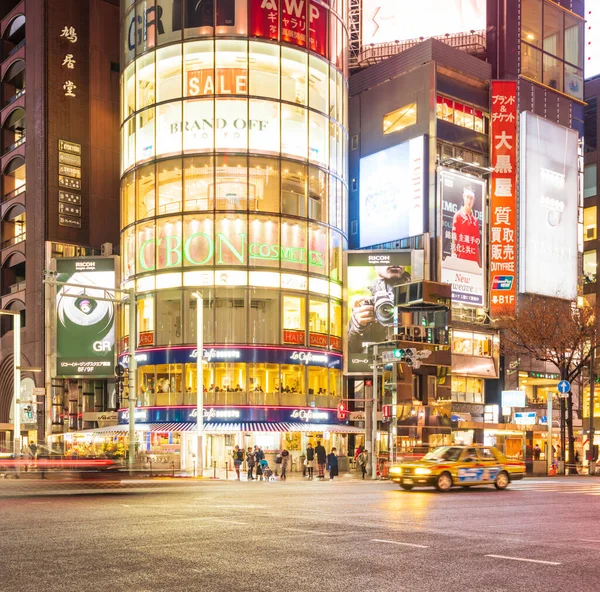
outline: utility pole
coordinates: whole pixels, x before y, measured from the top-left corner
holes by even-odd
[[[378,346],[376,343],[373,348],[373,395],[369,402],[367,400],[367,405],[371,405],[370,409],[371,413],[368,413],[369,406],[367,408],[367,422],[366,426],[368,436],[370,427],[371,468],[371,479],[377,479],[377,411],[379,395],[378,378]],[[370,414],[370,423],[368,420]]]
[[[590,374],[589,417],[589,434],[588,438],[589,444],[588,458],[589,468],[588,475],[595,475],[595,467],[596,463],[594,459],[594,449],[595,427],[594,422],[595,376],[595,354],[596,346],[593,346],[591,350],[590,365]]]
[[[129,357],[128,380],[128,398],[129,420],[129,438],[128,463],[130,472],[133,472],[134,468],[136,450],[135,449],[135,413],[137,402],[137,387],[136,383],[137,365],[135,354],[137,339],[137,306],[135,290],[131,289],[129,292]]]

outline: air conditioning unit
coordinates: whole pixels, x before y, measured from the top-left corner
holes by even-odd
[[[104,256],[109,256],[113,255],[113,244],[109,242],[101,244],[101,255]]]

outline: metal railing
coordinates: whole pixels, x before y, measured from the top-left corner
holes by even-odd
[[[25,141],[26,140],[26,136],[24,135],[16,141],[9,145],[3,152],[3,156],[22,145]]]
[[[26,90],[24,87],[23,89],[21,89],[4,103],[4,107],[5,107],[11,104],[25,94]]]
[[[23,185],[12,191],[4,195],[2,202],[3,201],[8,201],[13,198],[25,192],[26,190],[26,186],[24,183]]]
[[[7,59],[16,53],[19,49],[25,45],[25,39],[24,39],[16,45],[7,55],[4,59]]]
[[[12,238],[2,242],[0,246],[3,249],[14,246],[15,245],[26,240],[26,233],[22,233],[22,234],[16,236]]]

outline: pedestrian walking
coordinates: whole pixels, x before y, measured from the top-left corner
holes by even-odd
[[[306,451],[306,457],[305,462],[307,470],[309,480],[313,480],[313,471],[314,465],[315,451],[310,443],[308,443]]]
[[[281,479],[286,481],[287,477],[287,469],[289,461],[290,456],[289,452],[285,449],[283,449],[281,453]]]
[[[533,454],[534,460],[540,460],[541,453],[541,449],[538,444],[536,444],[533,449]]]
[[[365,448],[359,455],[357,459],[357,461],[361,470],[362,474],[362,479],[364,479],[367,471],[368,456],[368,452]]]
[[[257,480],[263,480],[263,472],[262,468],[261,461],[265,459],[264,453],[260,447],[257,444],[254,448],[254,454],[256,469],[256,476]]]
[[[248,471],[247,476],[248,480],[254,480],[253,474],[253,470],[255,465],[255,460],[254,453],[252,447],[248,447],[246,455],[247,467]]]
[[[324,479],[325,475],[325,469],[327,457],[326,449],[322,446],[320,441],[317,441],[317,445],[314,450],[317,458],[318,472],[318,479]]]
[[[335,446],[333,447],[330,453],[327,457],[327,462],[329,473],[330,480],[339,475],[338,464],[338,459]]]
[[[234,448],[232,456],[233,456],[235,472],[236,472],[237,480],[240,480],[240,468],[243,462],[244,458],[244,453],[237,444]]]

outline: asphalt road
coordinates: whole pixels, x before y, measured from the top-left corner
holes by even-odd
[[[600,591],[600,479],[590,477],[524,480],[503,492],[487,487],[441,493],[430,490],[403,491],[390,482],[373,482],[344,478],[331,482],[293,480],[271,483],[226,482],[222,481],[106,484],[50,483],[0,480],[0,592],[35,592],[258,591],[479,591]]]

